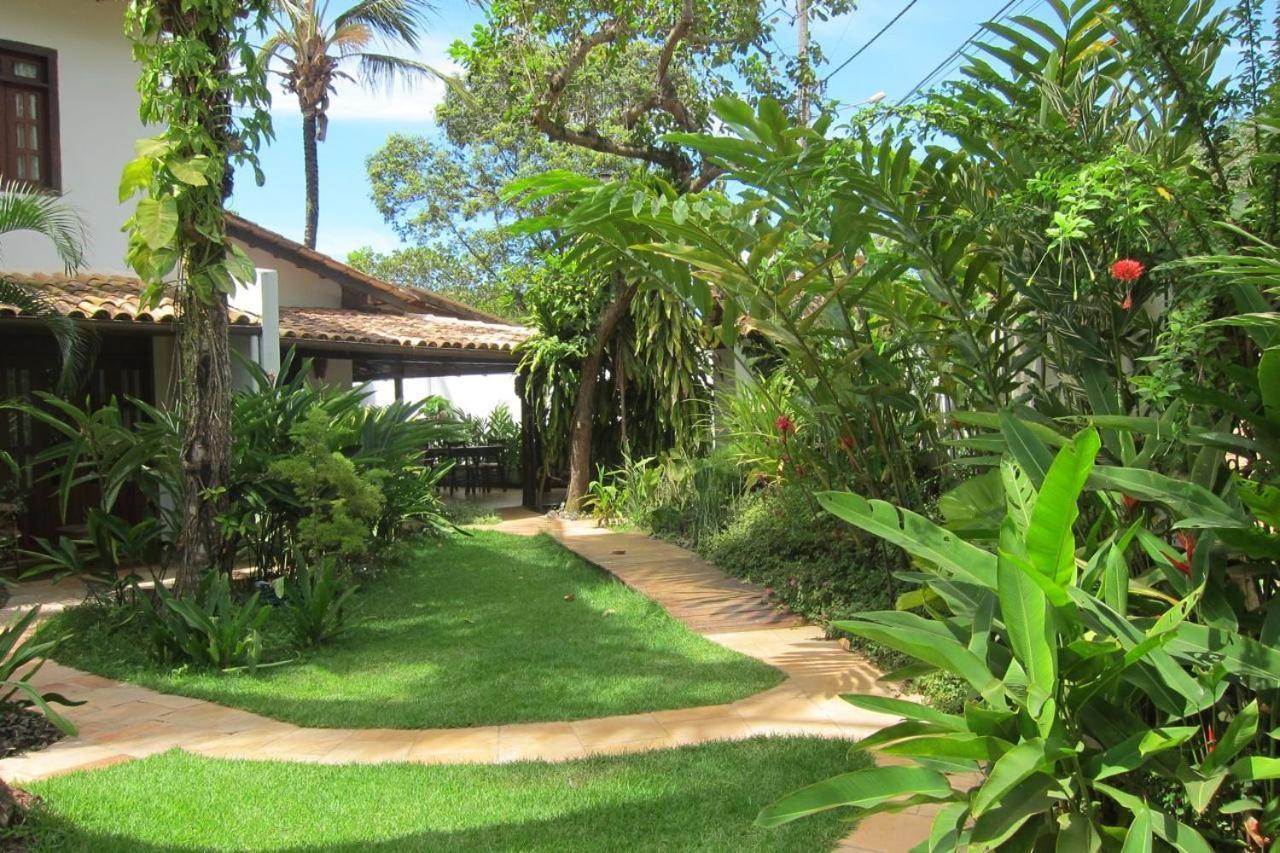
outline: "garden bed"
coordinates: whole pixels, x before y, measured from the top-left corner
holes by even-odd
[[[55,617],[41,630],[69,636],[55,657],[64,664],[162,691],[197,697],[305,726],[431,728],[580,719],[731,702],[774,686],[784,678],[778,670],[709,642],[670,617],[658,606],[544,536],[529,538],[479,530],[474,535],[418,544],[401,564],[366,583],[354,602],[355,626],[338,640],[289,664],[247,674],[164,667],[150,660],[140,628],[106,609],[80,606]],[[278,647],[274,656],[284,658],[294,654]]]

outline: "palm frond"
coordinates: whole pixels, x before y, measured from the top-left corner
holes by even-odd
[[[385,38],[401,42],[413,49],[417,48],[419,37],[423,30],[426,17],[435,10],[434,5],[424,0],[362,0],[338,15],[334,20],[334,31],[350,24],[365,25],[373,32]]]
[[[434,77],[448,84],[453,78],[449,75],[423,63],[389,55],[366,53],[358,53],[360,77],[363,83],[372,88],[388,87],[397,80],[412,80],[427,76]]]
[[[82,266],[85,256],[86,232],[83,220],[75,209],[65,204],[61,198],[40,187],[21,183],[6,183],[0,175],[0,235],[21,231],[32,231],[48,237],[68,272]]]

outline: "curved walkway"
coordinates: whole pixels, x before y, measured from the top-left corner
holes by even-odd
[[[494,763],[534,759],[558,761],[605,753],[623,753],[769,734],[798,734],[860,739],[898,719],[857,709],[838,698],[842,692],[883,692],[874,666],[823,637],[822,630],[768,604],[761,588],[733,579],[685,549],[636,534],[615,533],[586,522],[560,521],[530,514],[504,520],[496,529],[517,534],[546,533],[648,596],[708,639],[777,667],[789,677],[778,687],[730,704],[574,721],[431,730],[305,728],[197,699],[161,693],[49,663],[36,676],[37,685],[87,702],[66,712],[79,728],[79,735],[32,754],[0,760],[0,776],[14,783],[121,762],[176,748],[213,757],[331,763],[421,762],[426,763]]]

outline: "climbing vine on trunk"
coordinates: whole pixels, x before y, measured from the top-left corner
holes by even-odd
[[[217,521],[223,503],[230,448],[230,366],[226,310],[228,293],[254,277],[253,263],[226,238],[223,203],[231,191],[233,165],[250,164],[261,183],[255,153],[261,140],[271,134],[265,77],[247,33],[260,27],[271,0],[132,0],[126,13],[125,28],[139,66],[140,117],[144,124],[164,128],[159,135],[138,142],[138,157],[125,167],[120,186],[120,201],[141,195],[129,222],[128,261],[145,283],[143,302],[152,306],[169,293],[178,305],[178,392],[182,423],[182,497],[177,594],[190,594],[207,570],[224,565],[223,540]]]

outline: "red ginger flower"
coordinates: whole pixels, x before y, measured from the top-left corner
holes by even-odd
[[[1171,564],[1185,575],[1191,577],[1191,564],[1194,557],[1196,542],[1194,538],[1183,531],[1178,531],[1177,537],[1185,552],[1185,559],[1181,560],[1174,558],[1170,558]]]
[[[785,436],[795,430],[795,425],[787,415],[782,414],[775,420],[775,426],[780,433]]]
[[[856,445],[856,439],[850,434],[846,434],[841,436],[839,443],[844,450],[849,451],[853,449]]]
[[[1123,282],[1131,282],[1141,277],[1145,271],[1145,266],[1140,262],[1131,258],[1123,258],[1113,262],[1110,268],[1111,275],[1117,280]]]

